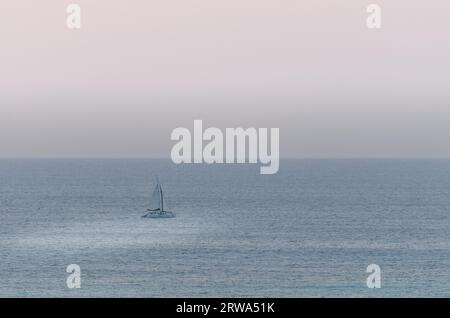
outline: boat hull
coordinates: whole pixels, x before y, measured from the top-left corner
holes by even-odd
[[[142,216],[144,218],[173,218],[177,215],[174,212],[170,211],[165,211],[161,213],[158,211],[152,211]]]

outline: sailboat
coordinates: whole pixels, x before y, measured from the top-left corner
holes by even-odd
[[[159,181],[157,179],[157,183],[152,195],[150,203],[150,208],[147,209],[148,213],[142,216],[142,217],[147,218],[172,218],[176,216],[174,212],[166,210],[167,208],[163,193],[162,187]]]

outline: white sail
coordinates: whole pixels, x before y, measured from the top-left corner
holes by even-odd
[[[165,195],[164,194],[161,184],[159,184],[160,194],[161,204],[160,209],[161,207],[161,211],[168,211],[168,207]]]
[[[160,188],[161,190],[160,184],[158,183],[155,188],[152,195],[150,203],[150,207],[149,210],[156,211],[158,210],[161,211],[161,204],[162,206],[161,197],[162,199]]]

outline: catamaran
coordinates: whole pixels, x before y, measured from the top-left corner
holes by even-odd
[[[150,204],[150,208],[147,209],[148,213],[142,216],[142,217],[147,218],[172,218],[176,216],[175,212],[169,211],[164,209],[166,208],[167,210],[166,204],[163,193],[162,187],[159,181],[157,179],[157,183],[152,195]]]

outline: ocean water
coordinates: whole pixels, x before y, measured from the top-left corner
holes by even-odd
[[[442,160],[282,160],[278,175],[259,175],[259,165],[176,165],[167,160],[0,160],[0,297],[298,297],[450,297],[450,161]],[[159,175],[170,208],[178,214],[175,219],[143,219],[154,185],[154,175]],[[366,287],[366,267],[373,262],[381,267],[382,286],[379,290]],[[66,266],[77,263],[81,268],[81,289],[68,289],[66,285]]]

